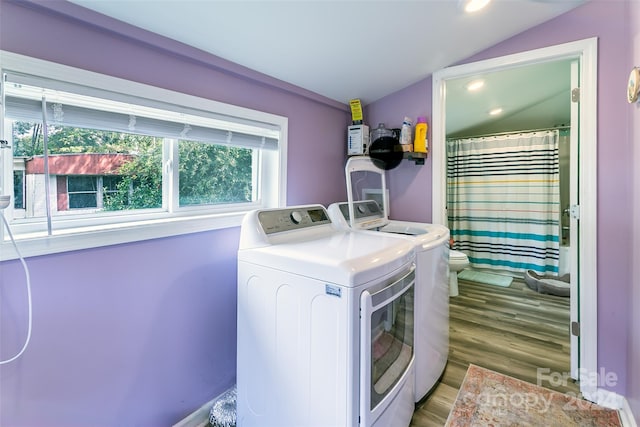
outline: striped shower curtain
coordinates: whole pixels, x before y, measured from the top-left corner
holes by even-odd
[[[447,141],[447,211],[451,235],[455,242],[453,248],[467,254],[472,267],[502,270],[520,274],[529,269],[544,274],[554,274],[558,273],[560,223],[558,131],[554,130]]]

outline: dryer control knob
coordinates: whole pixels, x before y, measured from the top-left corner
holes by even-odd
[[[301,213],[297,211],[293,211],[290,215],[290,217],[292,221],[294,224],[298,224],[302,221],[302,217]]]

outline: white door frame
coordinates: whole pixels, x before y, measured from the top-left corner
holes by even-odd
[[[577,59],[580,64],[580,107],[579,132],[580,138],[579,181],[579,254],[578,278],[580,285],[579,299],[580,341],[578,358],[580,366],[579,375],[581,392],[587,399],[596,401],[597,397],[598,381],[594,381],[598,374],[597,354],[597,152],[597,37],[578,41],[446,68],[433,74],[432,123],[432,139],[431,150],[433,162],[432,191],[432,222],[447,225],[446,202],[446,151],[445,146],[446,134],[446,80],[475,75],[486,72],[499,71],[519,66],[564,59]]]

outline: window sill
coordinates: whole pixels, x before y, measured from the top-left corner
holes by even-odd
[[[197,215],[149,220],[87,227],[54,231],[52,236],[17,236],[16,241],[21,255],[25,258],[70,251],[100,247],[179,235],[240,226],[246,212],[233,212],[233,213]],[[6,240],[0,244],[0,261],[17,259],[18,255],[7,234],[5,234]]]

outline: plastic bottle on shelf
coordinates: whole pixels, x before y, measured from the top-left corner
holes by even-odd
[[[409,117],[404,117],[404,120],[401,128],[400,137],[400,144],[404,145],[408,145],[412,143],[411,133],[412,129],[412,121]]]
[[[413,146],[415,152],[424,153],[428,153],[427,128],[426,117],[418,117],[418,119],[415,128],[415,137]]]

